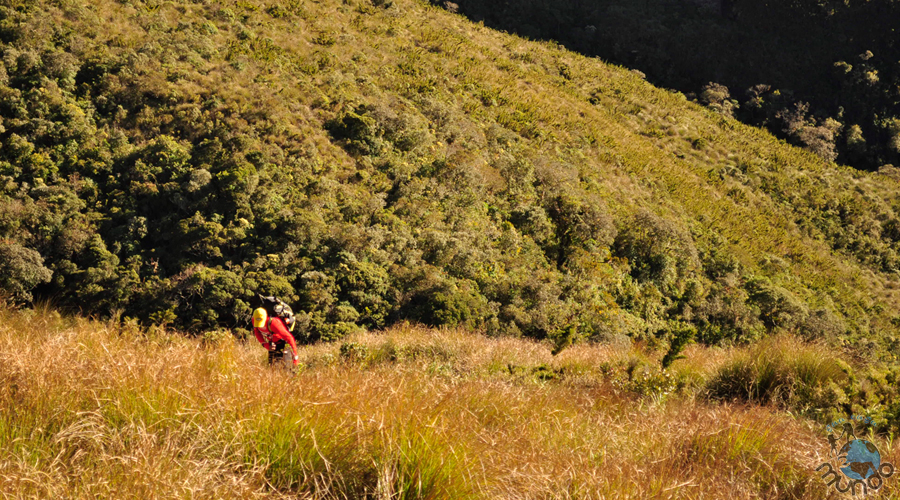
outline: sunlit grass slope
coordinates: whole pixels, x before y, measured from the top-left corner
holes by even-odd
[[[402,325],[381,334],[358,334],[344,343],[302,348],[303,367],[298,376],[264,367],[264,350],[227,337],[219,342],[59,316],[51,311],[0,312],[0,498],[425,498],[429,499],[648,498],[824,498],[829,494],[813,470],[829,451],[821,424],[791,417],[774,407],[707,400],[705,386],[725,368],[751,354],[743,349],[694,349],[663,375],[641,350],[626,346],[579,345],[554,358],[545,344],[513,339],[492,339],[459,330],[434,330]],[[820,348],[784,339],[783,356],[805,356],[826,367],[835,360]],[[885,461],[900,462],[900,446],[877,439]],[[900,498],[900,487],[889,481],[880,498]]]
[[[337,339],[361,327],[380,328],[405,319],[536,338],[614,339],[618,336],[666,341],[686,329],[707,344],[751,342],[780,329],[853,346],[861,356],[890,360],[897,356],[900,295],[900,190],[893,170],[871,175],[841,168],[645,82],[639,74],[564,50],[488,29],[418,0],[184,2],[67,0],[59,2],[15,2],[3,8],[0,29],[7,78],[0,75],[0,105],[4,114],[0,168],[0,233],[3,263],[15,275],[1,284],[21,302],[33,294],[61,301],[67,308],[105,315],[118,308],[143,321],[198,330],[242,326],[256,293],[278,293],[304,313],[302,324],[311,338]]]

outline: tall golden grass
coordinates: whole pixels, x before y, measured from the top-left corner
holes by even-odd
[[[0,311],[0,495],[4,498],[371,498],[375,499],[544,498],[825,498],[829,492],[813,470],[829,451],[821,426],[769,407],[709,402],[696,389],[747,352],[740,350],[687,349],[687,359],[676,362],[675,379],[685,381],[680,391],[643,396],[614,381],[628,371],[650,370],[653,356],[630,346],[576,345],[553,358],[547,345],[516,339],[493,339],[468,332],[401,325],[383,333],[361,333],[342,343],[303,347],[300,373],[265,367],[265,352],[257,345],[228,338],[214,343],[159,331],[150,332],[79,318],[62,317],[49,310]],[[898,462],[900,446],[878,441],[886,460]],[[882,498],[900,498],[900,487],[888,482]]]

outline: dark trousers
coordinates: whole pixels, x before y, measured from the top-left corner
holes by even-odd
[[[283,353],[286,343],[284,340],[280,340],[274,343],[274,348],[268,352],[268,360],[269,366],[277,362],[281,362],[283,357]]]

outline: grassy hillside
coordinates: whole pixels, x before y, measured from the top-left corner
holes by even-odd
[[[195,331],[244,327],[256,293],[281,295],[301,311],[302,332],[311,339],[336,339],[361,328],[378,328],[406,319],[433,325],[463,326],[491,333],[556,339],[560,347],[580,338],[613,339],[626,334],[661,349],[680,336],[711,344],[751,341],[778,330],[852,345],[860,357],[892,360],[897,354],[900,229],[897,179],[891,174],[865,174],[824,163],[814,156],[648,84],[636,74],[562,49],[493,31],[421,2],[99,2],[71,1],[9,3],[2,7],[0,94],[0,286],[14,303],[44,297],[69,310],[137,317],[147,324],[173,324]]]
[[[0,311],[0,496],[7,498],[421,498],[433,499],[626,498],[824,498],[829,492],[813,470],[829,452],[822,425],[786,415],[776,408],[793,400],[777,398],[769,407],[716,401],[714,391],[741,362],[756,356],[751,348],[693,348],[666,373],[659,372],[654,355],[639,347],[579,345],[552,357],[548,345],[520,339],[492,339],[473,333],[399,326],[379,334],[355,334],[346,341],[303,348],[300,375],[263,368],[265,352],[256,345],[241,344],[230,336],[203,339],[61,316],[48,310],[4,311]],[[814,377],[783,377],[775,391],[783,396],[843,380],[835,366],[842,362],[821,347],[782,337],[766,349],[785,353],[767,365],[788,376],[795,365]],[[900,462],[900,444],[873,437],[885,461]],[[880,498],[899,499],[896,479],[887,479]]]

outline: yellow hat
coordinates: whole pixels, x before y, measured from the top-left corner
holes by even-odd
[[[252,323],[255,328],[261,328],[265,325],[267,318],[267,311],[263,308],[258,308],[254,310],[252,318]]]

